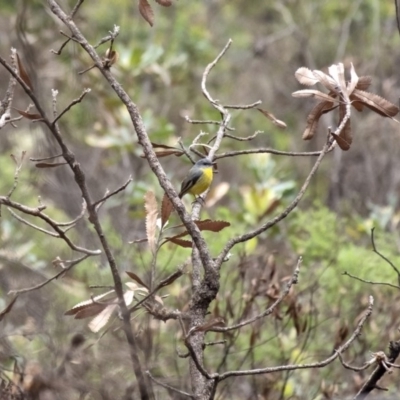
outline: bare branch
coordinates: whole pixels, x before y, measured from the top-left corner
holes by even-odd
[[[276,150],[271,148],[258,148],[256,149],[252,149],[237,151],[231,151],[223,153],[216,154],[214,158],[215,160],[230,157],[234,157],[234,156],[251,154],[266,153],[283,156],[299,156],[303,157],[316,156],[320,156],[322,151],[304,152],[292,152]],[[333,150],[332,147],[327,153]]]
[[[288,371],[302,369],[308,369],[321,368],[333,362],[339,355],[339,353],[342,353],[349,348],[352,343],[359,336],[364,325],[366,321],[372,313],[373,305],[373,299],[370,295],[369,305],[364,315],[358,323],[356,328],[350,338],[341,346],[329,357],[322,361],[313,363],[304,364],[284,365],[275,367],[271,367],[248,370],[228,371],[218,376],[218,380],[221,381],[229,377],[235,376],[254,375],[270,373],[282,371]]]
[[[356,395],[353,400],[362,400],[366,398],[370,392],[371,392],[375,389],[379,388],[378,382],[388,371],[386,367],[381,362],[373,372]],[[389,366],[391,362],[394,363],[400,353],[400,341],[391,341],[389,345],[389,355],[387,358]]]

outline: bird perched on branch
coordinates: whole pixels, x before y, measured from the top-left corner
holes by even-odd
[[[206,157],[196,162],[190,170],[188,174],[181,184],[181,189],[179,195],[181,199],[185,194],[189,193],[195,196],[199,196],[210,187],[213,179],[213,163],[210,159]]]

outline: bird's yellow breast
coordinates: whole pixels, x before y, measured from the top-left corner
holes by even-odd
[[[211,167],[202,168],[202,172],[203,172],[201,176],[198,180],[188,192],[196,196],[201,194],[206,190],[208,189],[212,182],[213,178],[213,167],[209,166]]]

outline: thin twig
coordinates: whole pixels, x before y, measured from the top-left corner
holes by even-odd
[[[224,108],[229,109],[251,109],[256,107],[261,104],[263,103],[261,102],[263,101],[259,100],[255,102],[247,105],[224,105]]]
[[[120,192],[126,189],[126,188],[133,180],[132,176],[129,176],[128,180],[121,186],[113,191],[108,193],[102,198],[94,202],[93,205],[95,208],[99,205],[105,202],[106,200]]]
[[[249,319],[234,325],[227,327],[216,327],[211,329],[211,331],[220,332],[226,332],[238,329],[242,327],[250,324],[262,318],[271,314],[282,301],[289,293],[293,285],[298,283],[298,279],[300,271],[300,267],[302,263],[302,257],[299,257],[294,271],[291,278],[288,282],[285,289],[274,303],[263,312]]]
[[[69,37],[68,39],[66,39],[60,47],[58,51],[57,51],[53,49],[50,50],[50,52],[56,55],[61,55],[62,51],[64,48],[71,40]],[[61,31],[60,32],[61,34]]]
[[[327,153],[333,143],[333,138],[330,138],[323,148],[314,165],[294,200],[289,205],[286,209],[277,216],[271,220],[250,232],[244,234],[232,239],[227,243],[222,251],[218,256],[216,262],[217,266],[220,266],[228,253],[236,244],[244,242],[249,240],[257,236],[270,228],[275,225],[289,215],[292,210],[295,209],[302,198],[308,187],[312,179],[319,167],[324,157]]]
[[[167,389],[175,392],[180,394],[181,395],[186,396],[191,398],[195,398],[195,396],[189,393],[182,391],[171,386],[167,384],[162,382],[155,378],[151,375],[150,371],[147,370],[145,373],[147,374],[152,381],[163,387]]]
[[[73,100],[53,121],[52,124],[55,125],[62,116],[67,112],[75,105],[81,102],[85,96],[87,94],[92,90],[89,88],[85,88],[82,93],[79,97],[79,98]]]
[[[225,137],[233,139],[239,141],[249,141],[257,137],[258,135],[259,134],[264,132],[262,131],[256,131],[254,134],[246,137],[242,137],[236,136],[229,134],[225,134]]]
[[[7,293],[10,294],[17,294],[17,295],[30,292],[36,290],[37,290],[45,286],[52,281],[57,279],[61,276],[63,275],[75,266],[90,256],[89,254],[85,254],[84,256],[75,260],[71,261],[69,266],[63,269],[58,273],[52,277],[37,285],[31,287],[15,290],[11,290]]]
[[[57,154],[57,155],[45,157],[39,158],[30,158],[29,160],[33,162],[39,162],[43,161],[50,160],[61,157],[64,155],[62,154]]]
[[[79,7],[83,4],[84,0],[78,0],[76,5],[74,7],[70,14],[70,17],[72,20],[79,9]]]
[[[371,231],[371,242],[373,247],[373,251],[378,255],[385,261],[390,265],[397,274],[399,282],[400,282],[400,272],[398,268],[386,257],[378,251],[375,244],[374,233],[375,228],[372,228]]]
[[[361,282],[374,285],[378,285],[387,286],[397,289],[399,289],[400,287],[389,283],[383,282],[378,282],[366,280],[353,275],[346,271],[345,270],[342,274],[342,275],[346,275],[353,279],[357,280]]]
[[[299,156],[303,157],[316,156],[321,156],[321,151],[305,152],[292,152],[276,150],[271,148],[258,148],[256,149],[250,149],[238,151],[231,151],[223,153],[217,154],[215,155],[214,159],[219,159],[241,155],[255,154],[262,153],[268,153],[281,156]]]

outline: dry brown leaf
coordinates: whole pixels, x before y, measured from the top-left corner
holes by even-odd
[[[323,101],[318,103],[317,103],[310,112],[307,117],[307,125],[302,137],[304,141],[305,140],[310,140],[315,134],[318,124],[318,122],[325,110],[330,108],[334,105],[333,104],[332,102]]]
[[[19,56],[18,53],[16,53],[17,57],[18,68],[20,77],[25,84],[33,91],[33,87],[29,77],[24,67],[23,66]]]
[[[50,168],[57,167],[62,165],[66,165],[67,163],[67,162],[49,163],[43,162],[39,162],[41,163],[36,163],[35,166],[37,168]]]
[[[323,72],[319,70],[313,70],[313,74],[323,86],[332,92],[337,93],[336,82],[329,76]]]
[[[88,325],[89,329],[93,332],[95,333],[101,330],[108,322],[111,316],[117,307],[119,305],[115,304],[111,304],[113,305],[109,305],[96,316]]]
[[[42,120],[42,116],[40,114],[34,113],[25,112],[25,111],[14,108],[19,114],[26,118],[30,120]]]
[[[105,302],[105,305],[115,300],[116,296],[115,291],[111,290],[100,295],[96,296],[92,299],[81,302],[76,305],[71,309],[65,312],[64,315],[72,315],[76,314],[81,310],[86,308],[91,305],[96,304],[96,301],[100,301]]]
[[[207,207],[211,207],[217,203],[228,191],[231,185],[227,182],[222,182],[217,185],[213,186],[207,195],[206,204]]]
[[[190,241],[177,238],[173,238],[175,237],[171,238],[168,238],[168,240],[164,242],[164,243],[168,241],[185,248],[191,248],[192,246],[192,242]]]
[[[359,76],[358,82],[356,88],[357,89],[362,90],[366,90],[370,86],[372,81],[372,77],[368,76],[361,76],[360,78]]]
[[[149,246],[150,250],[154,254],[156,250],[156,242],[155,244],[158,211],[158,207],[154,192],[148,191],[145,195],[145,205],[144,205],[146,212],[146,233]]]
[[[168,221],[170,216],[173,209],[173,207],[172,203],[167,195],[164,193],[161,206],[161,225],[163,228]]]
[[[75,315],[75,319],[84,319],[90,317],[96,316],[97,315],[101,312],[107,307],[109,306],[108,304],[92,303],[92,304],[85,307],[78,311]],[[68,315],[70,314],[65,314]]]
[[[165,7],[168,7],[172,5],[172,1],[170,0],[155,0],[157,3]]]
[[[335,134],[335,138],[339,146],[342,150],[346,151],[350,148],[352,141],[351,130],[350,119],[349,119],[340,133],[338,138]],[[345,116],[346,112],[346,108],[345,104],[340,104],[339,109],[339,125]]]
[[[347,86],[348,92],[350,96],[354,90],[357,86],[358,84],[359,78],[354,68],[353,63],[351,63],[350,76],[350,81]]]
[[[134,273],[129,271],[125,271],[128,276],[135,281],[144,287],[148,289],[148,287],[140,277]]]
[[[344,75],[344,67],[343,63],[337,63],[339,64],[334,64],[329,67],[328,69],[329,73],[339,87],[340,89],[341,95],[347,102],[349,97],[348,94],[347,88]]]
[[[153,148],[160,148],[167,149],[171,149],[178,150],[175,147],[167,145],[155,143],[156,142],[151,142]]]
[[[271,113],[265,110],[258,108],[256,109],[259,111],[270,120],[274,123],[273,124],[282,129],[285,129],[287,126],[284,122],[278,119]]]
[[[335,102],[339,101],[327,94],[317,90],[305,89],[304,90],[300,90],[292,93],[292,96],[297,98],[310,97],[314,97],[323,101]]]
[[[111,68],[112,65],[116,64],[119,58],[119,54],[117,51],[109,49],[108,48],[102,61],[103,63],[103,67],[107,69]]]
[[[311,70],[305,67],[300,67],[302,68],[297,69],[295,73],[295,76],[299,83],[306,86],[311,86],[319,82],[319,79],[317,79]]]
[[[375,112],[385,117],[389,117],[393,118],[399,112],[399,108],[395,105],[387,100],[375,94],[355,89],[352,95],[355,99],[360,101],[366,106]]]
[[[175,281],[177,279],[183,275],[183,271],[181,270],[179,270],[177,271],[168,277],[160,283],[160,287],[164,287],[169,285]]]
[[[148,22],[150,26],[153,26],[154,22],[154,13],[151,6],[150,5],[147,0],[139,0],[139,9],[140,13],[144,19]]]

